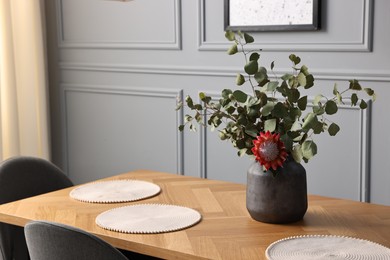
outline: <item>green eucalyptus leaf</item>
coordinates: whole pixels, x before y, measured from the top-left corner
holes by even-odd
[[[374,95],[374,90],[373,90],[370,88],[364,88],[364,91],[370,96]]]
[[[325,105],[325,112],[329,115],[331,115],[337,113],[338,109],[338,107],[336,103],[332,100],[328,100]]]
[[[260,72],[266,75],[268,74],[267,69],[265,67],[261,66],[260,66],[258,70],[258,72]],[[267,77],[268,79],[268,76]]]
[[[333,90],[333,94],[336,95],[339,93],[337,86],[337,82],[336,84],[335,82]]]
[[[290,115],[286,117],[285,117],[283,121],[283,123],[279,124],[278,132],[287,132],[291,130],[291,128],[293,125],[295,121],[296,120],[291,119]]]
[[[289,95],[290,91],[290,89],[287,84],[286,81],[282,81],[281,85],[275,89],[277,90],[277,91],[283,95],[283,97],[287,97]]]
[[[299,120],[296,120],[293,124],[290,130],[293,131],[297,131],[301,129],[301,124]]]
[[[308,133],[307,132],[302,135],[300,141],[298,142],[302,145],[303,142],[307,140],[308,136]]]
[[[243,156],[247,153],[247,148],[242,148],[244,149],[241,149],[237,152],[238,156],[242,157]]]
[[[297,103],[299,109],[303,110],[302,111],[306,110],[307,104],[307,96],[304,96],[300,98]]]
[[[256,90],[256,95],[258,99],[259,101],[260,99],[260,105],[263,106],[266,104],[267,104],[268,100],[268,98],[266,94],[260,91]]]
[[[197,122],[200,123],[201,123],[203,118],[202,117],[200,113],[198,112],[197,112],[194,117]]]
[[[229,98],[229,95],[233,93],[232,90],[228,89],[223,89],[222,92],[222,97],[225,99]]]
[[[293,146],[293,141],[291,137],[287,134],[283,134],[285,135],[281,135],[280,140],[284,143],[286,150],[291,151]]]
[[[183,102],[182,101],[178,101],[176,105],[175,111],[176,110],[177,111],[181,109],[183,106]]]
[[[245,131],[245,133],[252,137],[257,137],[258,133],[257,129],[255,128],[246,128]]]
[[[330,135],[330,136],[334,136],[340,131],[340,127],[337,124],[333,123],[328,127],[328,131]]]
[[[288,99],[291,103],[295,103],[299,100],[300,94],[300,92],[296,89],[291,89],[291,91],[289,91],[288,98]]]
[[[287,108],[283,104],[279,102],[280,103],[277,103],[272,111],[272,115],[277,118],[283,118],[287,116],[288,114]]]
[[[310,74],[306,76],[306,85],[303,87],[306,89],[308,89],[312,87],[313,85],[314,87],[314,79],[313,75]]]
[[[243,75],[241,74],[237,74],[236,80],[236,84],[239,86],[243,85],[245,83],[245,79]]]
[[[258,73],[257,71],[254,75],[254,77],[256,81],[259,85],[263,85],[267,82],[268,78],[267,72],[265,68],[264,67],[260,67]]]
[[[309,113],[305,118],[303,123],[302,125],[302,129],[303,129],[307,130],[311,128],[312,125],[318,121],[317,118],[316,114],[314,113]]]
[[[233,95],[236,100],[241,103],[245,103],[248,97],[248,95],[242,91],[241,90],[237,90],[233,92]]]
[[[222,107],[226,107],[229,106],[230,102],[231,104],[231,100],[228,98],[221,98],[220,100],[219,98],[219,103]]]
[[[263,116],[267,116],[270,115],[275,106],[275,103],[271,102],[267,102],[267,104],[263,106],[261,113]]]
[[[222,131],[220,131],[218,135],[219,135],[220,140],[225,140],[229,137]]]
[[[315,97],[312,103],[314,104],[312,105],[318,105],[322,98],[323,98],[325,97],[321,94],[320,94],[316,96]]]
[[[302,73],[306,76],[310,74],[308,71],[308,69],[306,65],[302,65],[300,71]]]
[[[375,101],[376,97],[374,90],[373,90],[370,88],[364,88],[364,91],[370,96],[371,96],[373,101]]]
[[[233,114],[235,111],[236,110],[235,107],[231,106],[229,106],[226,110],[228,114]]]
[[[256,119],[257,119],[259,115],[259,111],[258,109],[250,108],[248,114],[248,118],[253,119],[251,120],[256,121]]]
[[[233,55],[237,53],[238,52],[238,48],[236,43],[235,43],[228,49],[227,53],[230,55]]]
[[[257,105],[261,103],[261,100],[258,98],[251,96],[250,95],[247,101],[247,105],[249,109],[250,108]]]
[[[203,110],[203,106],[200,104],[195,104],[194,107],[194,109],[199,110],[197,111]]]
[[[366,102],[362,99],[361,98],[360,107],[362,109],[366,109],[368,106]]]
[[[185,115],[184,120],[185,123],[187,123],[193,120],[193,117],[189,115]]]
[[[293,141],[296,142],[302,143],[304,140],[302,142],[302,138],[306,135],[296,135],[298,136],[294,137]]]
[[[342,97],[340,93],[338,93],[337,92],[336,97],[337,104],[343,104]]]
[[[301,60],[300,57],[299,57],[294,54],[290,54],[289,57],[289,58],[295,65],[299,64]]]
[[[255,52],[251,54],[249,60],[251,61],[252,60],[256,60],[257,61],[260,57],[261,56],[257,53]]]
[[[236,142],[236,146],[239,150],[240,149],[246,148],[245,142],[246,141],[242,139],[238,139]]]
[[[289,80],[294,77],[292,74],[285,74],[280,78],[283,78],[281,79],[285,81]]]
[[[316,115],[320,116],[318,115],[321,115],[325,113],[325,110],[323,106],[313,106],[313,111]]]
[[[211,117],[208,123],[210,125],[215,126],[213,127],[218,127],[222,122],[219,116],[215,115]]]
[[[274,61],[272,61],[270,67],[272,71],[274,67]]]
[[[297,131],[289,131],[287,134],[293,139],[294,139],[299,136],[300,136],[300,131],[299,130]]]
[[[245,115],[240,115],[237,120],[237,123],[241,125],[245,125],[248,124],[248,120]]]
[[[356,93],[353,93],[351,96],[351,104],[352,106],[356,106],[358,101],[358,97]]]
[[[302,161],[303,157],[303,153],[301,147],[302,146],[298,144],[294,146],[292,150],[291,155],[292,155],[294,160],[299,163]]]
[[[298,80],[299,85],[305,87],[307,82],[306,81],[306,75],[305,77],[304,73],[300,72],[302,73],[299,73],[297,78]]]
[[[213,103],[211,104],[214,109],[219,110],[221,109],[221,104],[219,103]]]
[[[301,117],[302,113],[301,109],[300,109],[297,107],[293,107],[289,108],[289,117],[291,121],[292,122],[296,120],[296,119]]]
[[[243,107],[239,106],[237,108],[237,112],[240,114],[244,113],[245,109]]]
[[[181,125],[178,127],[179,131],[183,131],[185,126],[186,125]]]
[[[288,82],[289,86],[292,88],[297,88],[299,84],[297,78],[295,77],[293,77],[289,79]]]
[[[312,126],[312,127],[314,134],[319,134],[323,132],[324,130],[324,123],[323,123],[319,121],[315,122]]]
[[[253,147],[253,137],[247,137],[246,140],[246,146],[249,150],[250,149]]]
[[[199,97],[203,102],[208,103],[211,101],[211,97],[210,97],[206,95],[205,94],[204,92],[200,92],[199,95]]]
[[[234,41],[235,39],[235,33],[229,30],[230,31],[226,31],[225,33],[225,37],[230,41]]]
[[[271,92],[275,91],[278,86],[279,83],[276,81],[270,81],[272,82],[268,82],[265,86],[266,90]]]
[[[185,102],[186,101],[188,107],[192,109],[194,108],[194,106],[192,98],[190,96],[186,96]]]
[[[194,124],[193,126],[192,122],[189,126],[190,131],[196,132],[197,129],[196,128]]]
[[[250,35],[246,33],[243,33],[244,38],[246,43],[253,43],[254,42],[254,38]]]
[[[310,159],[317,154],[317,145],[313,142],[315,141],[309,140],[307,140],[303,142],[302,147],[302,153],[303,157],[309,160]]]
[[[257,60],[253,60],[249,61],[245,66],[244,69],[246,73],[250,75],[254,75],[258,70],[258,64]]]
[[[349,88],[349,89],[356,90],[362,90],[362,88],[359,82],[360,81],[353,79],[355,80],[349,80],[350,83]]]
[[[276,127],[276,119],[269,119],[265,121],[264,124],[264,131],[268,131],[272,132],[275,131]]]

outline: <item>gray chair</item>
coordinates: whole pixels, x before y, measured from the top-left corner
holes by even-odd
[[[103,240],[89,233],[77,228],[58,223],[47,221],[31,221],[25,227],[25,233],[27,244],[30,254],[32,260],[91,260],[126,260],[127,258],[118,250]]]
[[[40,158],[20,156],[8,159],[0,164],[0,204],[2,204],[53,191],[73,186],[73,184],[65,174],[60,169],[50,162]],[[23,260],[30,259],[25,239],[23,227],[20,227],[4,223],[0,223],[0,260]]]

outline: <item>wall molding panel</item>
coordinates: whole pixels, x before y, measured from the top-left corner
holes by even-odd
[[[361,19],[358,24],[359,30],[359,34],[356,40],[337,40],[338,37],[333,37],[333,41],[318,40],[318,41],[310,43],[306,41],[294,41],[292,40],[300,36],[305,36],[305,34],[300,34],[296,31],[293,35],[289,32],[285,33],[285,36],[282,41],[276,39],[272,40],[273,34],[267,34],[267,37],[272,39],[267,42],[261,40],[260,36],[256,39],[257,33],[253,33],[257,42],[251,45],[254,49],[263,49],[263,51],[305,51],[328,52],[367,52],[372,50],[373,6],[374,5],[373,0],[360,0]],[[206,31],[208,27],[206,16],[207,9],[206,0],[198,0],[198,42],[200,51],[225,51],[230,47],[230,43],[226,41],[212,40],[206,39]],[[318,32],[314,31],[310,33],[315,39]],[[328,10],[322,10],[327,12]]]
[[[68,32],[65,24],[64,17],[69,19],[70,15],[63,12],[71,13],[73,10],[64,10],[64,0],[56,0],[58,37],[58,43],[60,48],[73,48],[108,49],[132,49],[173,50],[181,50],[181,0],[165,0],[170,1],[173,7],[172,13],[166,14],[167,15],[166,19],[162,17],[157,18],[153,21],[164,20],[168,20],[173,16],[172,23],[165,30],[164,36],[170,34],[169,39],[161,39],[150,36],[153,32],[146,32],[143,40],[140,31],[136,34],[141,36],[139,40],[135,36],[129,36],[137,25],[128,28],[128,34],[123,34],[128,38],[120,39],[118,35],[116,39],[105,38],[100,36],[95,36],[100,34],[95,32],[94,36],[102,39],[83,39],[68,39],[66,35],[72,32]],[[116,1],[102,0],[97,2],[88,0],[92,6],[105,5],[110,7],[114,10],[120,10],[129,5],[133,5],[135,8],[143,3],[132,3],[132,1]],[[109,32],[117,31],[117,28],[104,27],[106,28],[93,28],[97,31],[104,30],[101,34],[109,34]],[[75,0],[71,0],[79,5],[84,3]],[[71,26],[71,30],[77,30],[77,26]],[[90,13],[95,10],[89,10]],[[118,8],[121,4],[122,6]],[[160,14],[162,13],[160,9]],[[160,28],[155,29],[160,30]]]
[[[105,86],[99,85],[64,84],[60,85],[62,95],[61,99],[62,119],[63,128],[65,132],[63,138],[63,160],[65,162],[65,171],[68,172],[69,167],[69,135],[68,131],[69,127],[69,119],[67,114],[69,103],[69,94],[88,94],[111,95],[115,95],[129,97],[147,97],[163,99],[170,99],[175,102],[183,99],[183,89],[156,89],[140,87]],[[176,143],[175,147],[176,169],[177,174],[184,174],[184,142],[183,133],[176,130],[175,135]],[[183,113],[181,110],[176,112],[175,121],[175,125],[171,127],[176,128],[183,123]]]
[[[112,64],[80,63],[72,63],[64,62],[59,65],[61,70],[82,71],[122,73],[124,73],[163,74],[172,75],[182,75],[205,76],[236,76],[237,72],[242,71],[242,68],[224,66],[223,68],[219,67],[205,66],[150,66],[134,65]],[[324,80],[348,80],[353,79],[378,82],[390,82],[390,71],[382,70],[327,70],[311,69],[310,71],[315,77],[315,79]],[[275,69],[275,74],[279,77],[286,73],[291,73],[291,69]]]
[[[339,106],[340,110],[346,110],[353,111],[359,115],[358,123],[359,137],[358,144],[359,154],[357,164],[359,169],[357,174],[359,181],[359,192],[357,200],[364,202],[370,202],[370,159],[370,147],[371,125],[371,110],[372,102],[367,100],[368,108],[362,111],[359,107],[351,107],[351,104],[349,100],[344,100],[344,105]],[[207,154],[208,140],[207,136],[210,134],[210,130],[203,127],[199,129],[198,134],[200,151],[199,158],[200,156],[199,167],[200,171],[199,176],[202,178],[208,178],[208,167],[209,155]],[[216,92],[205,93],[210,96],[214,102],[219,102],[220,94]],[[311,104],[315,97],[308,97],[308,106],[312,108]],[[207,125],[207,118],[205,118],[203,123]]]

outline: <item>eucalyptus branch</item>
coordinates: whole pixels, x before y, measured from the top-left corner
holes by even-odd
[[[218,129],[220,140],[230,140],[234,147],[238,149],[238,154],[252,155],[253,141],[258,141],[257,137],[268,132],[280,135],[280,140],[285,144],[286,150],[298,163],[302,160],[306,162],[317,154],[317,146],[313,140],[313,135],[328,132],[330,136],[335,136],[341,128],[327,117],[337,113],[346,92],[351,91],[351,106],[358,106],[362,109],[367,108],[367,102],[358,96],[360,91],[365,92],[375,101],[375,92],[369,88],[362,88],[358,80],[350,80],[348,89],[339,92],[335,84],[333,91],[334,96],[317,95],[313,101],[313,107],[308,107],[308,96],[301,96],[301,90],[310,88],[314,86],[314,77],[305,65],[300,65],[301,58],[291,53],[288,58],[293,64],[293,74],[286,74],[278,78],[274,70],[274,62],[271,63],[271,70],[275,79],[270,81],[267,70],[259,65],[260,54],[256,51],[246,51],[246,45],[254,42],[254,38],[246,33],[228,31],[225,35],[232,44],[227,53],[231,55],[242,52],[245,62],[244,70],[247,76],[238,73],[236,80],[236,85],[249,84],[254,94],[250,95],[240,90],[223,89],[218,103],[211,102],[212,98],[203,93],[199,93],[201,104],[195,103],[188,95],[184,101],[191,110],[196,111],[194,116],[185,115],[185,124],[178,128],[183,131],[185,125],[190,125],[190,129],[194,131],[193,121],[205,126],[209,125],[216,128],[224,125]],[[284,100],[276,99],[277,94],[283,95]],[[183,104],[179,104],[179,110]],[[203,124],[207,118],[207,124]]]

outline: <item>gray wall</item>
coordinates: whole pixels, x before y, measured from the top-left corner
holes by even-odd
[[[182,114],[175,111],[176,97],[195,96],[200,90],[216,97],[223,88],[235,88],[235,73],[242,70],[242,56],[229,56],[224,52],[231,44],[224,39],[223,16],[223,0],[141,0],[127,1],[57,0],[47,1],[46,5],[50,74],[50,91],[52,119],[53,160],[63,168],[77,184],[116,174],[142,168],[245,183],[247,169],[250,163],[249,158],[238,158],[230,144],[219,141],[216,133],[205,131],[179,133],[176,128],[182,121]],[[341,90],[349,85],[347,80],[357,78],[365,86],[374,88],[378,95],[377,101],[364,112],[345,105],[337,115],[330,118],[341,126],[341,132],[335,137],[323,136],[315,137],[320,153],[306,166],[310,193],[390,205],[390,152],[390,136],[387,131],[390,127],[388,118],[390,91],[390,36],[388,32],[390,25],[390,0],[322,0],[322,30],[307,32],[274,32],[254,33],[257,48],[263,48],[262,63],[267,66],[274,60],[277,76],[291,71],[288,55],[294,53],[300,56],[316,78],[316,85],[308,94],[313,97],[320,92],[331,96],[335,81]]]

